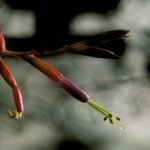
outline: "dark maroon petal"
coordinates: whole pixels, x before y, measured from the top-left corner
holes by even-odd
[[[116,59],[120,57],[123,53],[125,49],[125,43],[124,38],[128,36],[129,30],[119,29],[118,30],[114,30],[101,33],[96,35],[90,36],[76,36],[73,38],[72,36],[72,42],[67,42],[72,44],[65,45],[65,46],[59,49],[50,51],[48,50],[40,51],[42,52],[38,54],[44,56],[49,56],[57,54],[66,53],[73,53],[82,55],[95,57],[100,58]]]
[[[99,47],[91,46],[89,45],[85,42],[80,42],[75,44],[74,44],[70,46],[70,52],[73,53],[79,54],[82,55],[90,56],[100,58],[116,59],[121,58],[111,50]]]
[[[130,31],[128,30],[120,29],[116,29],[118,30],[114,30],[103,32],[94,36],[91,36],[87,42],[95,44],[99,42],[101,42],[101,43],[117,39],[121,39],[122,38],[127,37]]]
[[[127,36],[129,32],[128,30],[112,30],[107,32],[101,33],[97,35],[86,37],[88,38],[84,40],[84,39],[80,42],[73,44],[69,46],[67,52],[78,54],[95,57],[99,58],[103,58],[116,59],[121,57],[118,57],[122,54],[125,48],[125,42],[123,38]]]
[[[61,76],[59,81],[58,84],[60,87],[61,87],[71,95],[78,100],[82,102],[87,102],[90,97],[82,90],[76,85],[71,81],[65,77],[63,76]]]

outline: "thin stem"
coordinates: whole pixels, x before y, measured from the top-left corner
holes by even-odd
[[[93,100],[89,99],[87,102],[90,106],[99,112],[101,112],[103,115],[108,117],[109,113],[109,112],[100,105],[99,105],[95,102]]]
[[[69,45],[67,45],[63,46],[63,47],[56,50],[49,51],[47,50],[44,52],[39,53],[38,55],[51,55],[49,56],[53,55],[67,52],[67,51],[69,47]]]
[[[19,57],[27,55],[38,55],[39,53],[39,51],[38,50],[34,50],[26,52],[19,52],[7,50],[6,50],[1,54],[4,55],[12,57]]]

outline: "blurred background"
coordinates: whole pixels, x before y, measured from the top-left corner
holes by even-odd
[[[72,54],[63,54],[50,57],[43,57],[44,60],[58,68],[69,78],[79,85],[83,89],[97,102],[101,104],[116,114],[120,116],[125,127],[125,131],[120,131],[118,126],[112,126],[108,122],[104,122],[101,116],[87,105],[77,101],[50,81],[42,74],[24,61],[19,59],[5,58],[15,77],[21,89],[24,99],[25,111],[22,119],[16,121],[8,118],[4,109],[14,107],[10,88],[1,77],[0,84],[0,150],[41,150],[68,150],[72,149],[85,150],[142,150],[140,149],[149,150],[150,128],[150,121],[148,116],[150,115],[150,105],[149,101],[150,97],[150,42],[149,44],[150,36],[150,0],[97,0],[91,1],[63,0],[59,1],[37,0],[0,0],[0,28],[4,33],[6,40],[8,49],[21,51],[22,50],[42,49],[53,50],[57,49],[69,43],[73,43],[75,39],[80,39],[100,33],[104,31],[116,29],[128,29],[131,33],[129,38],[125,40],[124,49],[126,49],[119,60],[111,60],[95,58]]]

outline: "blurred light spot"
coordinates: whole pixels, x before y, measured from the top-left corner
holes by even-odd
[[[7,37],[24,38],[30,37],[34,35],[35,31],[35,19],[36,21],[35,14],[31,11],[15,10],[13,10],[8,7],[4,6],[0,11],[0,16],[1,20],[0,25],[1,30],[4,32]]]
[[[8,22],[6,32],[7,36],[12,37],[10,36],[15,37],[30,37],[34,35],[35,31],[34,24],[35,26],[35,18],[34,14],[30,11],[29,12],[19,11],[15,11],[10,17],[9,21]]]
[[[104,19],[101,15],[97,13],[92,12],[90,13],[84,13],[79,15],[74,18],[70,25],[70,32],[75,35],[93,35],[99,33],[101,30],[102,29],[104,28],[105,21],[103,21]]]

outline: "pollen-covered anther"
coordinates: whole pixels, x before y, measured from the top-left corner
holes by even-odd
[[[109,113],[107,117],[104,118],[104,121],[108,119],[110,120],[108,121],[112,124],[114,124],[121,120],[119,117],[117,117],[114,115],[110,113]]]
[[[109,117],[104,117],[103,119],[105,122],[108,118]]]
[[[13,111],[7,110],[7,114],[8,114],[10,118],[15,119],[20,119],[22,116],[22,112]]]
[[[122,120],[118,117],[115,118],[119,121]]]

